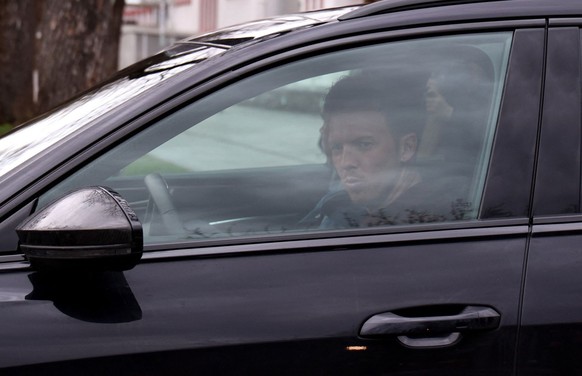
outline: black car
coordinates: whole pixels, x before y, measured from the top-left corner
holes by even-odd
[[[367,5],[299,14],[245,24],[185,40],[152,57],[122,71],[108,81],[42,117],[19,127],[0,140],[0,375],[380,374],[393,375],[582,375],[582,272],[581,143],[582,1],[576,0],[453,1],[389,0]]]

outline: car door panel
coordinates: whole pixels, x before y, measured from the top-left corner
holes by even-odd
[[[40,292],[21,290],[20,300],[7,304],[18,305],[20,314],[11,316],[8,327],[21,328],[33,322],[43,329],[43,339],[60,344],[50,349],[41,341],[28,348],[24,357],[20,349],[11,346],[16,336],[28,335],[20,330],[5,333],[0,341],[4,366],[22,363],[88,358],[121,354],[155,353],[156,362],[166,365],[180,355],[197,365],[198,371],[210,371],[216,364],[204,358],[207,353],[221,353],[222,361],[246,354],[246,366],[269,374],[272,370],[263,369],[262,351],[268,346],[275,355],[279,347],[300,349],[303,342],[313,345],[312,364],[303,364],[308,369],[325,369],[333,373],[356,372],[359,368],[395,372],[421,371],[425,374],[438,374],[452,363],[461,375],[476,367],[485,367],[488,373],[511,374],[512,352],[507,350],[515,340],[521,268],[525,246],[524,227],[516,227],[510,236],[489,235],[486,241],[453,238],[425,244],[415,241],[391,243],[389,235],[375,246],[346,247],[342,250],[277,252],[211,259],[150,260],[123,274],[139,308],[142,316],[128,322],[115,322],[115,317],[126,317],[118,312],[106,312],[92,320],[114,321],[106,325],[88,321],[74,312],[82,311],[83,307],[63,311],[64,302],[24,299],[23,294],[36,295]],[[448,347],[418,350],[405,347],[393,336],[376,339],[359,339],[358,334],[364,321],[375,314],[422,306],[425,316],[438,315],[446,305],[488,305],[501,313],[500,328],[495,330],[463,334],[460,342]],[[289,360],[286,356],[267,362],[283,368]],[[84,293],[84,287],[77,285],[67,297],[71,299]],[[366,350],[351,353],[346,346],[365,346]],[[21,280],[34,277],[20,272],[18,286],[28,285]],[[125,356],[117,356],[117,362],[126,362]],[[296,372],[296,368],[287,368],[289,374]],[[318,338],[324,345],[314,346]],[[345,357],[333,357],[339,354],[350,354]],[[209,369],[198,368],[206,363]]]

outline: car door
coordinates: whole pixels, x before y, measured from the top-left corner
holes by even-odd
[[[578,356],[582,343],[580,328],[582,317],[580,278],[580,176],[580,102],[581,98],[580,69],[580,20],[573,19],[566,22],[551,20],[548,39],[548,53],[541,139],[535,194],[533,228],[526,273],[520,342],[519,374],[574,375],[582,374],[582,364]]]
[[[7,373],[114,374],[231,374],[513,374],[524,263],[528,243],[530,199],[540,99],[544,44],[544,28],[510,28],[506,24],[470,25],[442,35],[442,29],[363,34],[349,43],[313,43],[297,52],[247,64],[208,89],[202,98],[196,91],[155,121],[144,121],[140,128],[39,196],[37,211],[67,192],[87,185],[107,185],[122,193],[144,224],[144,259],[133,269],[123,272],[57,274],[6,266],[0,278],[4,298],[0,303],[0,364]],[[420,85],[423,105],[429,79],[446,78],[444,97],[460,116],[444,138],[419,133],[420,149],[413,167],[419,170],[434,201],[416,203],[396,225],[387,220],[369,225],[323,226],[317,210],[322,198],[343,189],[326,152],[320,104],[336,81],[363,73],[382,79],[384,74],[411,77]],[[475,70],[487,93],[473,108],[465,100],[479,89],[472,86]],[[441,154],[423,145],[421,138],[441,142]],[[160,197],[170,198],[172,215],[170,221],[161,203]],[[424,215],[436,203],[447,212],[442,215]],[[386,93],[405,93],[410,87],[386,87]]]

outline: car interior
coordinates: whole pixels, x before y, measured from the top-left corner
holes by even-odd
[[[175,239],[210,239],[314,231],[319,230],[318,223],[301,221],[330,190],[338,189],[337,177],[320,147],[321,106],[330,87],[341,77],[366,71],[376,72],[389,71],[433,78],[441,84],[442,94],[454,109],[433,152],[417,157],[416,165],[424,179],[440,192],[454,193],[440,204],[453,214],[454,220],[475,220],[478,216],[479,203],[491,151],[511,37],[508,33],[438,37],[431,40],[377,44],[324,54],[263,71],[218,90],[202,99],[189,103],[152,124],[90,163],[41,197],[39,208],[83,183],[110,186],[125,198],[143,223],[146,245]],[[419,138],[434,139],[426,130]],[[425,222],[417,218],[415,223]]]

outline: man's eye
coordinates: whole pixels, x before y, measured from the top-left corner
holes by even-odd
[[[331,152],[334,153],[340,153],[342,150],[342,145],[340,144],[332,144],[330,147]]]
[[[357,146],[360,150],[368,150],[372,148],[374,144],[372,141],[358,141]]]

